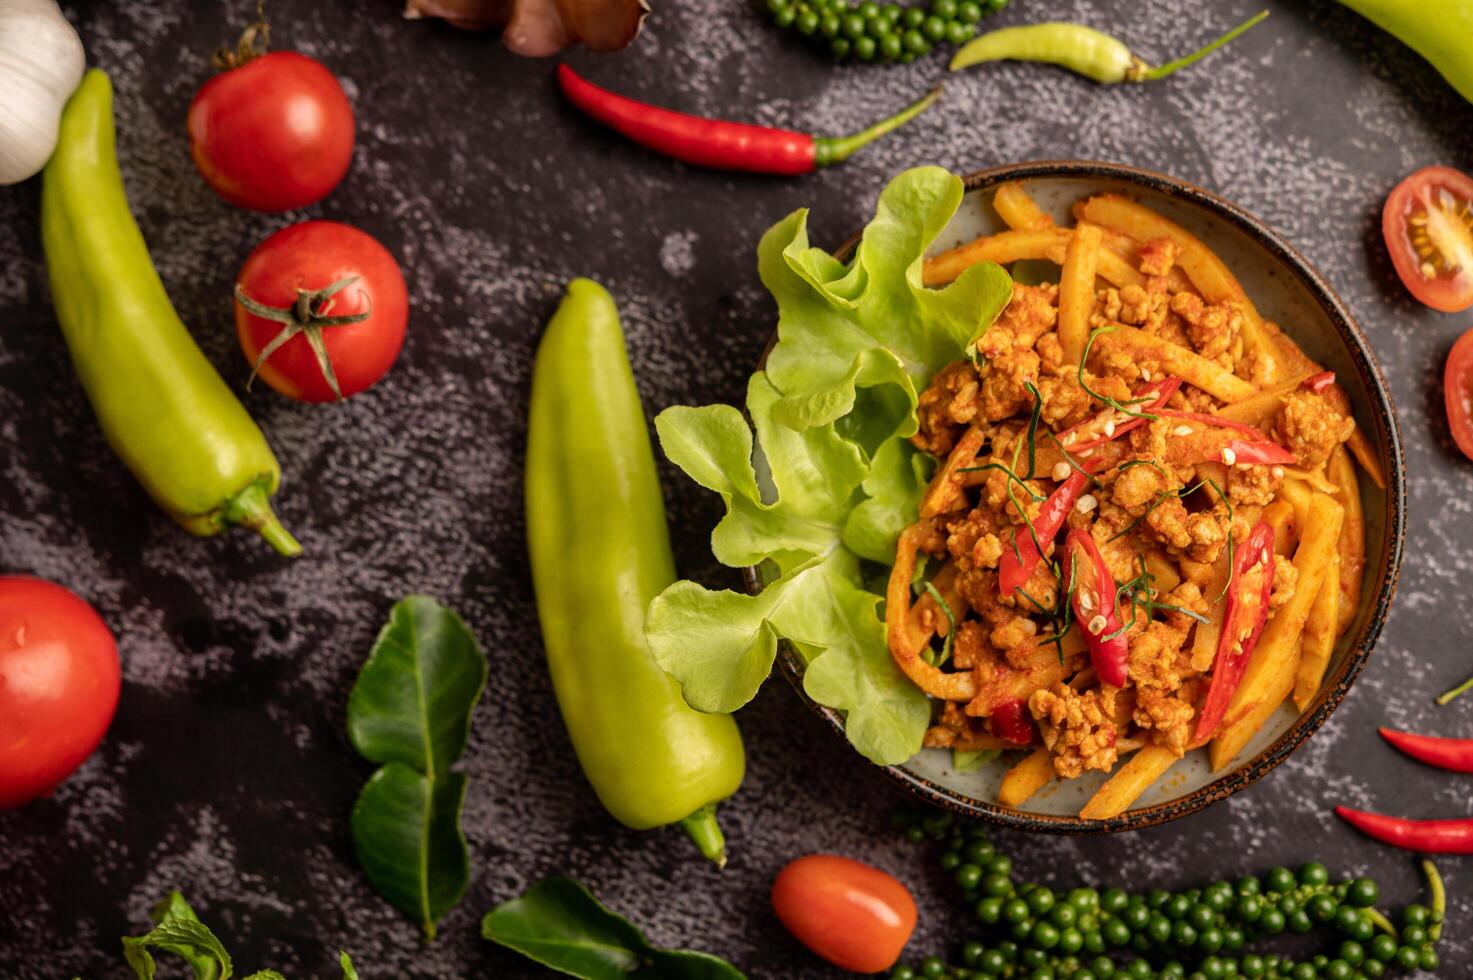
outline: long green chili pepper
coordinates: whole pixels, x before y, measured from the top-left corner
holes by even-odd
[[[1468,102],[1473,103],[1473,5],[1464,0],[1338,0],[1341,4],[1357,12],[1410,47],[1430,63]]]
[[[256,529],[281,555],[297,555],[302,548],[272,513],[268,499],[278,489],[281,469],[258,427],[195,343],[168,299],[128,205],[116,155],[111,83],[105,72],[90,70],[62,113],[59,144],[44,172],[41,227],[54,305],[77,372],[110,444],[157,503],[192,534],[217,535],[230,524]]]
[[[980,36],[963,46],[952,59],[949,68],[954,71],[987,61],[1019,60],[1054,64],[1103,84],[1153,81],[1167,76],[1198,61],[1248,30],[1268,16],[1268,11],[1263,11],[1193,53],[1157,67],[1149,66],[1116,38],[1081,24],[1054,22],[1000,29]]]
[[[644,633],[645,611],[652,599],[675,580],[674,562],[650,440],[614,302],[599,284],[580,278],[571,283],[538,348],[532,380],[525,486],[531,572],[553,686],[579,762],[603,805],[619,822],[638,830],[680,822],[706,857],[724,864],[724,842],[714,814],[715,804],[736,792],[744,775],[744,753],[736,724],[730,716],[697,712],[686,704],[678,683],[653,660]]]

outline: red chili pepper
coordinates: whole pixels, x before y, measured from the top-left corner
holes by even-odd
[[[1205,413],[1162,409],[1154,413],[1164,417],[1195,422],[1214,428],[1223,428],[1235,430],[1250,436],[1257,441],[1265,441],[1265,436],[1259,429],[1251,425]]]
[[[1071,601],[1075,617],[1080,625],[1091,656],[1091,663],[1102,683],[1123,688],[1128,677],[1128,646],[1118,608],[1116,584],[1091,535],[1086,531],[1077,528],[1070,531],[1065,544],[1072,566],[1068,576],[1072,581]]]
[[[1473,740],[1436,737],[1402,732],[1382,727],[1379,732],[1390,744],[1411,757],[1432,766],[1459,773],[1473,773]]]
[[[1072,453],[1081,453],[1097,447],[1144,425],[1149,420],[1138,416],[1129,416],[1112,407],[1107,407],[1094,417],[1069,428],[1059,435],[1060,446]],[[1132,394],[1132,410],[1144,414],[1160,414],[1158,411],[1182,385],[1182,380],[1173,376],[1142,386]],[[1148,402],[1138,401],[1149,397],[1153,399]]]
[[[1223,625],[1212,667],[1212,679],[1194,736],[1194,744],[1204,743],[1215,734],[1246,671],[1249,660],[1266,622],[1274,575],[1274,531],[1267,522],[1260,521],[1252,530],[1243,546],[1237,551],[1225,608]]]
[[[1227,442],[1220,455],[1220,462],[1231,464],[1292,465],[1297,464],[1297,457],[1287,449],[1269,441],[1251,441],[1234,439]]]
[[[584,113],[649,149],[688,163],[709,168],[786,175],[802,174],[843,161],[863,146],[901,126],[930,106],[940,96],[940,87],[906,109],[858,133],[839,138],[817,137],[806,133],[700,117],[654,106],[613,93],[588,82],[565,63],[558,66],[558,82],[565,96]]]
[[[1332,371],[1325,371],[1306,378],[1301,384],[1302,387],[1314,393],[1321,393],[1336,382],[1336,374]]]
[[[1342,806],[1335,806],[1336,814],[1356,828],[1372,838],[1402,849],[1431,853],[1473,854],[1473,819],[1414,820],[1361,811]]]
[[[1040,544],[1046,544],[1054,540],[1071,510],[1082,495],[1091,477],[1078,471],[1071,471],[1070,476],[1041,504],[1037,518],[1032,521],[1033,533],[1015,529],[1013,549],[1004,549],[998,568],[999,587],[1002,594],[1007,595],[1026,583],[1043,557],[1034,542],[1035,533]]]
[[[993,734],[1004,740],[1017,745],[1030,745],[1035,741],[1036,731],[1033,720],[1023,700],[1013,699],[1001,703],[995,706],[990,717]]]

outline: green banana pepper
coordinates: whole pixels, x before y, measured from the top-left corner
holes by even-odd
[[[675,580],[674,563],[650,439],[613,300],[599,284],[580,278],[571,283],[538,348],[533,374],[525,485],[529,547],[538,611],[555,692],[578,759],[601,802],[618,821],[637,830],[680,822],[706,857],[723,865],[726,847],[714,815],[715,804],[737,791],[744,774],[744,753],[738,728],[731,716],[699,713],[685,703],[677,683],[654,662],[643,632],[644,611],[655,596]]]
[[[1473,4],[1465,0],[1339,0],[1343,5],[1359,13],[1412,48],[1432,65],[1468,102],[1473,103]]]
[[[261,431],[195,343],[172,306],[129,208],[116,155],[111,83],[104,71],[89,71],[63,111],[58,147],[44,170],[41,227],[54,305],[77,372],[109,443],[157,503],[192,534],[213,536],[232,524],[255,529],[282,555],[297,555],[302,549],[272,512],[268,498],[279,488],[280,468]]]

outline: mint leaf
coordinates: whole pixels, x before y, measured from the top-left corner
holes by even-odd
[[[584,886],[568,878],[552,878],[533,886],[522,895],[495,908],[482,919],[482,937],[513,950],[552,970],[587,980],[743,980],[745,976],[728,963],[716,957],[693,951],[664,949],[650,945],[636,927],[598,902]]]
[[[155,980],[156,965],[148,947],[180,956],[191,966],[196,980],[228,980],[233,969],[230,957],[219,941],[209,929],[193,918],[174,917],[162,919],[151,931],[140,937],[124,937],[122,941],[125,961],[134,971],[139,980]]]
[[[449,769],[465,748],[472,712],[485,686],[489,666],[473,635],[455,613],[426,596],[410,596],[395,605],[349,696],[348,731],[355,748],[368,760],[384,764],[365,785],[352,812],[351,827],[355,853],[369,881],[386,900],[420,924],[428,939],[434,939],[437,921],[460,900],[470,880],[469,851],[459,822],[468,780]]]

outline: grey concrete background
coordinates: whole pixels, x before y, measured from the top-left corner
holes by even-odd
[[[1375,874],[1398,907],[1419,891],[1413,859],[1358,838],[1328,813],[1336,801],[1431,817],[1467,814],[1468,782],[1396,758],[1374,733],[1378,723],[1473,737],[1473,700],[1437,711],[1430,696],[1470,672],[1473,466],[1453,451],[1441,415],[1440,368],[1449,345],[1473,320],[1424,311],[1399,286],[1378,238],[1380,203],[1401,174],[1433,162],[1473,169],[1473,111],[1407,49],[1332,2],[1272,3],[1273,17],[1228,52],[1156,86],[1102,88],[1048,67],[1001,65],[953,79],[943,106],[843,168],[792,181],[697,172],[652,156],[583,121],[558,100],[550,63],[516,59],[490,38],[399,19],[393,0],[276,0],[275,43],[319,57],[344,79],[358,116],[358,149],[346,183],[303,215],[257,216],[224,206],[194,174],[182,121],[213,46],[238,30],[250,4],[68,3],[90,56],[116,79],[121,156],[131,200],[173,299],[210,357],[236,386],[248,374],[230,326],[229,286],[247,251],[270,231],[306,215],[351,220],[377,236],[403,261],[413,311],[405,355],[381,386],[341,407],[299,407],[260,387],[247,398],[286,468],[278,509],[309,553],[287,564],[244,535],[193,541],[157,512],[107,450],[73,375],[49,305],[37,226],[38,182],[0,190],[0,568],[55,578],[94,602],[120,637],[126,687],[106,744],[52,799],[0,816],[0,978],[119,977],[118,936],[141,929],[149,905],[169,887],[183,888],[247,970],[271,966],[292,977],[331,976],[337,947],[351,950],[366,977],[521,977],[534,971],[476,938],[479,915],[544,875],[573,873],[665,944],[691,945],[726,956],[756,977],[831,977],[774,922],[765,893],[785,860],[818,849],[856,855],[905,877],[923,903],[916,954],[953,948],[966,932],[947,885],[884,825],[902,794],[825,730],[777,680],[741,716],[751,760],[745,789],[722,810],[734,857],[724,874],[703,867],[674,834],[634,834],[611,824],[591,798],[570,755],[542,662],[523,550],[519,476],[530,356],[562,283],[576,274],[600,278],[620,301],[646,406],[738,399],[772,322],[752,256],[759,232],[794,207],[812,205],[816,240],[839,241],[863,221],[887,177],[927,161],[960,171],[1025,159],[1080,156],[1157,168],[1214,189],[1268,220],[1327,274],[1371,335],[1397,399],[1411,470],[1411,533],[1396,609],[1370,666],[1339,713],[1290,763],[1227,803],[1170,827],[1102,840],[996,835],[1023,874],[1053,882],[1179,887],[1317,856],[1339,871]],[[477,862],[471,890],[430,947],[365,885],[351,858],[346,815],[369,769],[343,735],[346,692],[390,604],[411,589],[433,593],[462,611],[489,651],[494,673],[465,758],[472,779],[465,821]],[[903,68],[837,67],[776,32],[745,2],[660,3],[641,41],[618,57],[573,56],[594,80],[685,109],[840,133],[904,103],[943,73],[941,55]],[[1250,13],[1248,4],[1018,0],[995,24],[1071,18],[1112,29],[1159,62]],[[667,489],[681,570],[710,583],[736,584],[705,548],[717,502],[668,470]],[[1453,897],[1447,975],[1473,975],[1466,863],[1443,861]]]

